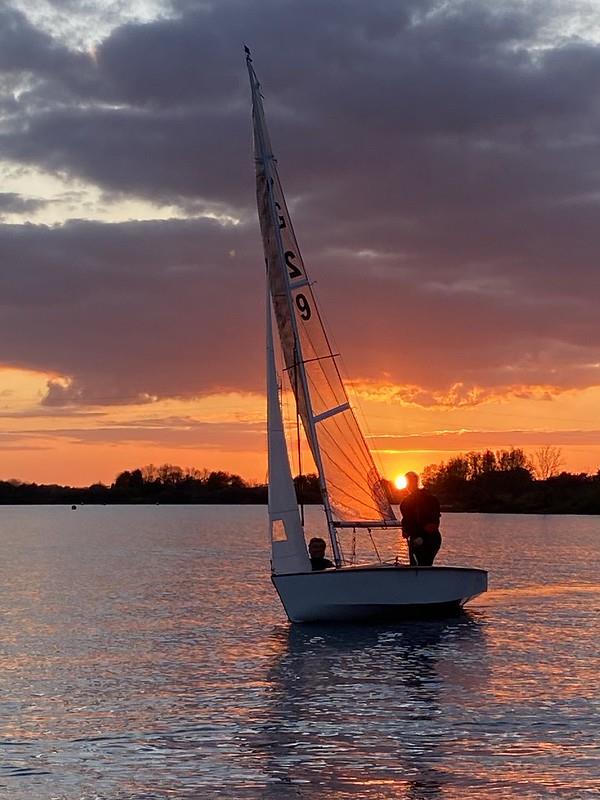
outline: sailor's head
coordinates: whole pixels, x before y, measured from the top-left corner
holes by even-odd
[[[419,485],[419,478],[418,474],[412,471],[410,471],[405,474],[407,492],[411,493],[417,490]]]
[[[313,537],[310,541],[308,546],[309,554],[310,558],[322,558],[325,556],[326,544],[322,538],[318,537]]]

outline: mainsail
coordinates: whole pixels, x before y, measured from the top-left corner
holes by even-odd
[[[271,296],[285,365],[309,445],[318,471],[330,528],[337,522],[371,521],[375,523],[395,519],[380,478],[351,406],[320,316],[293,228],[280,181],[267,130],[259,84],[248,53],[247,62],[252,92],[258,210]]]

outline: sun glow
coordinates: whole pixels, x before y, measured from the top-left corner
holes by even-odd
[[[394,486],[395,484],[396,489],[400,490],[405,489],[407,485],[407,481],[405,475],[401,474],[396,477],[394,481]]]

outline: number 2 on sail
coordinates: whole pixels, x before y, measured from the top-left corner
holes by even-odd
[[[302,272],[296,265],[292,263],[296,256],[293,251],[289,250],[285,252],[285,263],[288,268],[289,272],[289,278],[292,279],[302,276]]]

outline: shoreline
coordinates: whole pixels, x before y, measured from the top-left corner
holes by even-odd
[[[266,508],[266,501],[256,500],[236,501],[218,500],[196,501],[167,500],[163,501],[133,500],[125,500],[104,502],[100,501],[72,501],[68,500],[52,501],[45,500],[33,501],[10,501],[0,500],[0,508],[21,507],[43,507],[66,508],[70,510],[77,510],[88,507],[106,507],[110,506],[125,507],[166,506],[216,506],[262,506]],[[476,509],[463,509],[442,506],[442,514],[467,514],[515,516],[584,516],[595,517],[600,516],[600,512],[584,511],[578,511],[573,509],[557,510],[534,509],[528,510],[521,510],[512,508]],[[321,502],[306,502],[304,506],[318,506]]]

